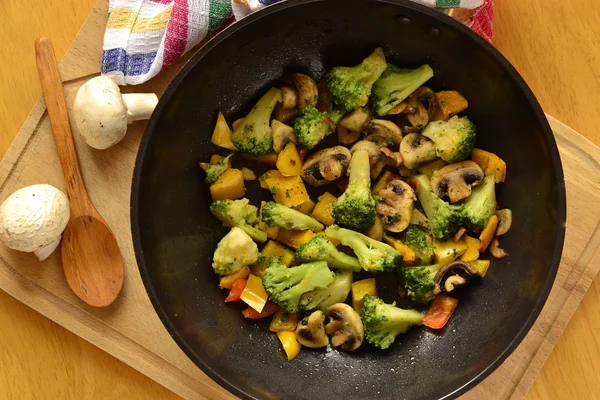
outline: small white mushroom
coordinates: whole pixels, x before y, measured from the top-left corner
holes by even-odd
[[[67,196],[61,191],[51,185],[43,184],[38,184],[19,189],[6,199],[0,206],[0,240],[9,248],[24,252],[33,252],[41,262],[48,257],[58,246],[63,232],[70,218],[70,208]]]
[[[121,94],[119,87],[112,79],[104,76],[99,76],[91,79],[81,86],[75,98],[73,110],[77,131],[88,145],[97,149],[107,149],[122,140],[127,130],[127,125],[135,121],[149,119],[158,102],[158,98],[155,93],[133,94]]]

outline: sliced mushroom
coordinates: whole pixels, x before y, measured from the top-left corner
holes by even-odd
[[[372,141],[382,146],[396,147],[399,146],[402,140],[402,133],[399,127],[391,121],[380,119],[373,119],[367,132],[366,140]]]
[[[297,143],[293,128],[275,119],[271,123],[272,134],[273,138],[273,149],[276,153],[280,153],[287,144],[291,142],[295,144]]]
[[[437,158],[435,146],[434,142],[424,136],[417,133],[411,133],[404,137],[400,145],[400,152],[402,156],[404,165],[411,170],[420,164],[433,160]]]
[[[408,105],[404,100],[397,105],[391,109],[388,113],[388,115],[395,115],[404,112]]]
[[[385,165],[387,165],[398,168],[402,163],[402,156],[400,152],[394,152],[389,149],[390,148],[385,147],[381,147],[380,151],[381,151]]]
[[[403,133],[413,133],[421,131],[433,117],[437,109],[437,102],[434,91],[426,87],[421,87],[411,94],[406,101],[407,102],[407,106],[402,114],[400,114],[399,123],[401,129]]]
[[[496,215],[499,219],[498,226],[495,235],[499,236],[503,235],[507,233],[511,227],[512,223],[512,211],[509,209],[501,209],[496,211]]]
[[[282,108],[285,109],[291,109],[296,107],[298,102],[297,95],[295,89],[291,87],[287,86],[283,86],[282,88],[281,86],[282,102]]]
[[[461,226],[457,231],[453,237],[454,242],[455,241],[459,241],[466,232],[467,231],[466,228]]]
[[[376,218],[374,225],[370,227],[367,231],[364,232],[365,235],[371,238],[376,240],[381,241],[383,240],[384,230],[384,228],[382,220],[379,214]]]
[[[431,178],[431,183],[433,191],[441,198],[448,197],[451,203],[461,200],[469,196],[472,190],[472,186],[477,185],[484,177],[483,171],[478,164],[473,161],[468,160],[459,163],[455,163],[445,166],[434,173]]]
[[[364,327],[359,315],[352,307],[344,303],[338,303],[331,306],[327,309],[327,315],[331,320],[325,327],[326,333],[331,336],[331,343],[333,347],[341,346],[343,350],[351,351],[355,350],[362,344],[364,337]]]
[[[499,247],[499,240],[497,236],[491,242],[489,247],[489,251],[495,258],[500,259],[504,258],[508,255],[505,251],[505,250]]]
[[[323,112],[327,112],[332,111],[333,105],[332,96],[328,88],[326,79],[324,78],[317,84],[318,92],[318,99],[316,107],[319,111]]]
[[[370,112],[367,108],[363,107],[355,110],[346,115],[339,123],[343,127],[353,132],[361,132],[368,123],[373,118]]]
[[[279,121],[283,123],[286,123],[297,117],[300,113],[297,107],[288,109],[283,109],[282,103],[278,103],[275,107],[273,113],[274,119]]]
[[[301,175],[304,180],[311,185],[316,186],[322,186],[331,182],[339,178],[345,174],[349,165],[351,157],[350,151],[346,148],[342,146],[335,146],[331,148],[320,150],[309,157],[304,164],[302,170]]]
[[[351,154],[358,150],[366,150],[369,155],[370,173],[371,179],[377,178],[385,166],[385,162],[382,161],[382,155],[381,151],[379,147],[376,143],[365,140],[361,140],[353,145],[350,150]]]
[[[309,75],[298,73],[293,73],[287,76],[286,81],[292,84],[295,90],[297,98],[297,107],[300,112],[308,105],[316,106],[318,99],[318,89],[314,80]]]
[[[349,145],[355,143],[360,137],[360,132],[352,132],[348,130],[340,125],[338,125],[337,128],[338,142],[341,144],[345,145]]]
[[[314,311],[313,313],[301,320],[298,324],[295,332],[298,342],[304,346],[312,348],[318,348],[327,346],[330,342],[325,330],[325,314],[321,311]]]
[[[414,206],[414,202],[416,198],[413,189],[405,182],[401,180],[392,180],[387,187],[379,192],[381,199],[377,206],[377,211],[382,217],[382,222],[385,230],[392,232],[401,232],[405,230],[410,223]]]
[[[454,289],[467,283],[472,277],[477,275],[478,273],[476,269],[468,263],[461,261],[454,261],[443,266],[437,273],[434,278],[434,282],[447,292],[454,290]]]

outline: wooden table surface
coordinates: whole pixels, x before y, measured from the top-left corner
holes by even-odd
[[[596,144],[600,145],[600,13],[596,0],[496,0],[495,31],[495,44],[520,72],[536,94],[544,110],[581,133]],[[176,395],[0,291],[0,399],[111,399],[116,398],[139,399],[179,399]],[[59,59],[63,56],[96,0],[3,0],[0,16],[0,37],[4,38],[0,48],[0,155],[4,154],[41,92],[36,74],[33,46],[34,38],[47,35],[52,38]],[[591,399],[600,397],[600,278],[596,278],[526,399]]]

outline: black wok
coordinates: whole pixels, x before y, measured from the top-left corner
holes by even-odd
[[[565,227],[565,193],[562,168],[553,135],[537,101],[518,73],[495,49],[465,27],[438,12],[406,1],[360,0],[288,1],[262,10],[227,29],[200,49],[171,83],[150,120],[138,154],[134,176],[131,201],[133,238],[140,272],[155,309],[176,342],[194,362],[212,378],[238,396],[249,398],[311,399],[324,398],[365,399],[380,398],[411,399],[452,398],[468,390],[497,368],[525,336],[542,308],[554,280],[562,250]],[[461,303],[446,329],[438,332],[418,327],[399,337],[389,351],[379,351],[365,345],[356,353],[304,349],[292,363],[285,360],[275,335],[268,331],[268,321],[244,321],[238,305],[225,304],[210,264],[214,248],[226,231],[209,212],[210,194],[197,163],[219,150],[209,140],[219,109],[230,123],[248,112],[252,104],[287,72],[302,71],[318,79],[332,66],[356,64],[376,47],[381,45],[390,61],[412,68],[426,62],[433,66],[436,76],[427,84],[435,90],[447,88],[459,90],[469,101],[468,115],[478,127],[477,146],[497,153],[508,163],[508,181],[498,186],[498,203],[513,210],[514,226],[502,242],[510,257],[494,261],[486,278],[457,294]],[[378,279],[387,300],[393,300],[394,280]],[[254,189],[248,191],[254,202],[267,196],[267,192]]]

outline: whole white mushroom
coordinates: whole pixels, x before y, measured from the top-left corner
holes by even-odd
[[[62,234],[70,219],[70,209],[68,197],[61,191],[53,186],[46,184],[37,184],[17,190],[0,205],[0,240],[9,248],[24,252],[33,252],[41,261],[47,258],[57,247],[60,242]]]
[[[91,79],[81,86],[76,95],[73,109],[76,129],[87,144],[96,149],[107,149],[122,140],[126,133],[127,125],[135,121],[149,119],[158,102],[158,98],[155,93],[132,94],[121,94],[119,86],[110,78],[103,76],[99,76]]]

